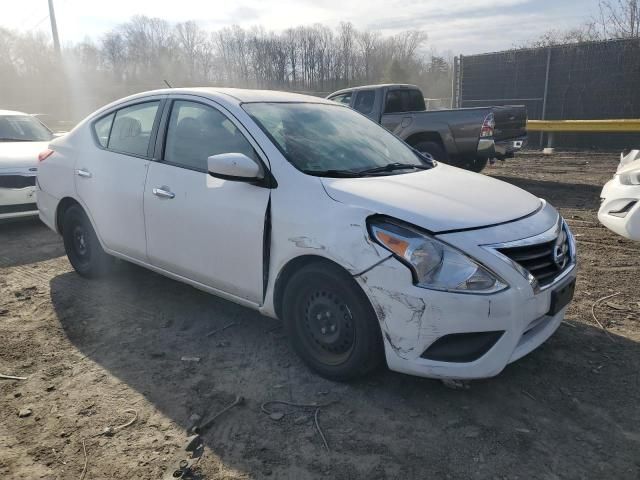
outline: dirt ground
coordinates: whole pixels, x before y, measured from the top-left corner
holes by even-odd
[[[265,478],[398,479],[640,479],[640,244],[621,239],[599,225],[596,217],[601,187],[615,170],[618,155],[560,154],[550,158],[526,154],[486,171],[552,201],[567,219],[577,237],[580,260],[577,292],[566,322],[546,344],[493,379],[471,382],[469,390],[450,390],[437,382],[383,371],[359,383],[341,384],[326,381],[308,371],[289,349],[278,322],[137,267],[122,264],[108,280],[86,281],[72,271],[59,238],[36,220],[0,224],[0,373],[25,376],[27,380],[0,380],[0,476],[13,479],[80,479],[86,457],[86,479],[159,479],[177,468],[194,415],[209,418],[241,394],[247,401],[221,416],[204,436],[205,452],[199,463],[199,479]],[[330,449],[326,450],[314,423],[314,409],[267,406],[288,414],[277,421],[261,411],[261,403],[271,400],[331,404],[319,410],[318,421]],[[609,330],[609,337],[592,320],[591,307],[598,298],[620,292],[596,307],[596,315]],[[137,421],[111,435],[97,435],[132,418],[129,408],[137,411]],[[234,322],[232,326],[209,337],[205,334]],[[487,197],[486,209],[501,208]],[[31,408],[30,416],[18,417],[19,410]],[[201,361],[184,361],[182,357],[199,357]]]

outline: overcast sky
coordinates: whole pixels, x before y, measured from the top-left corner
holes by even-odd
[[[98,38],[101,34],[137,14],[160,17],[175,22],[196,19],[204,28],[215,29],[235,24],[245,27],[261,25],[268,29],[279,31],[291,26],[307,25],[319,22],[334,27],[341,21],[349,21],[359,28],[377,29],[386,34],[412,28],[424,29],[429,35],[429,47],[458,54],[480,53],[510,48],[547,30],[567,28],[582,23],[595,13],[597,0],[331,0],[94,0],[54,0],[60,35],[62,44],[79,41],[87,37]],[[0,0],[0,26],[21,30],[49,29],[47,0]]]

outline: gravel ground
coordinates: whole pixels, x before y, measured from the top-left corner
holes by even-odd
[[[219,417],[204,437],[205,449],[195,478],[217,479],[260,478],[405,479],[409,478],[524,479],[640,478],[640,286],[640,245],[617,237],[599,225],[596,217],[601,187],[616,168],[617,155],[558,154],[552,158],[526,154],[486,171],[549,200],[564,214],[577,237],[580,259],[577,292],[566,321],[546,344],[493,379],[473,382],[468,390],[451,390],[434,381],[384,371],[353,385],[329,382],[310,373],[290,351],[279,324],[249,310],[125,263],[108,279],[87,282],[72,271],[59,238],[36,220],[0,224],[0,373],[26,376],[26,380],[0,380],[0,473],[5,478],[80,479],[86,459],[86,478],[159,479],[177,468],[191,424],[216,413],[240,394],[246,403]],[[272,406],[288,415],[271,418],[261,411],[261,403],[271,400],[332,403],[319,411],[318,422],[331,450],[327,451],[313,421],[315,410]],[[609,337],[592,320],[591,307],[598,298],[621,293],[596,307],[596,314],[609,332]],[[130,408],[137,412],[136,422],[109,435],[100,434],[133,418]],[[232,323],[232,327],[208,337],[206,333]],[[488,200],[485,208],[501,208]],[[182,357],[198,357],[200,361],[185,361]]]

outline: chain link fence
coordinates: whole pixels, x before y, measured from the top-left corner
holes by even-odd
[[[640,118],[640,40],[615,40],[509,51],[470,56],[461,56],[456,59],[456,75],[453,88],[454,104],[459,107],[472,107],[496,105],[526,105],[530,119],[563,120]],[[619,149],[630,148],[640,148],[640,135],[623,133],[601,133],[577,134],[565,133],[557,135],[554,140],[555,146],[567,148]],[[544,145],[544,140],[540,134],[531,133],[529,145],[534,147]]]

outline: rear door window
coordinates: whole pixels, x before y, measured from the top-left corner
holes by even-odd
[[[402,92],[399,90],[391,90],[387,92],[385,104],[385,113],[395,113],[402,112],[403,110]]]
[[[426,106],[422,94],[419,90],[407,90],[406,101],[406,111],[414,112],[417,111],[422,111],[426,110]]]
[[[159,101],[154,101],[135,105],[121,109],[116,112],[108,142],[107,148],[122,153],[140,156],[147,156],[152,131],[160,103]]]
[[[374,106],[375,96],[375,91],[371,90],[366,90],[364,91],[358,91],[356,99],[354,109],[364,114],[368,114],[372,112]]]

